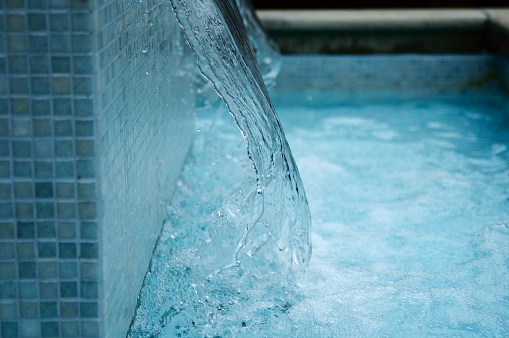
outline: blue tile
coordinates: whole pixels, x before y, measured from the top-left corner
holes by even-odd
[[[68,116],[72,115],[72,109],[71,100],[69,99],[55,99],[53,100],[54,110],[54,115],[61,116]]]
[[[56,238],[56,226],[54,221],[39,221],[41,222],[37,222],[37,237],[41,239],[45,239]]]
[[[72,222],[58,222],[58,235],[59,239],[75,239],[76,237],[76,225]]]
[[[97,303],[93,302],[87,303],[89,302],[81,302],[80,305],[80,314],[81,318],[97,318],[98,316],[98,310]]]
[[[59,243],[59,258],[62,259],[70,259],[77,258],[77,250],[76,243]]]
[[[44,337],[59,337],[59,322],[55,321],[51,322],[41,322],[41,336]]]
[[[68,13],[62,13],[64,14],[56,13],[54,14],[50,14],[49,19],[50,30],[56,32],[63,32],[68,31],[70,26],[69,23],[69,17]]]
[[[52,135],[52,122],[50,119],[44,118],[46,119],[34,119],[33,122],[33,135],[36,137],[51,137]]]
[[[80,287],[80,294],[81,298],[88,299],[97,299],[98,297],[98,282],[92,281],[82,281]]]
[[[28,8],[35,9],[46,9],[48,6],[48,4],[46,0],[28,0]]]
[[[17,250],[18,260],[31,260],[35,259],[35,243],[33,242],[19,242],[15,245],[17,246]]]
[[[98,322],[94,321],[86,322],[88,321],[82,321],[81,326],[82,337],[98,337],[99,335],[99,326]]]
[[[48,158],[52,158],[54,154],[54,147],[53,140],[49,139],[36,139],[33,143],[33,147],[34,157],[43,159]]]
[[[57,205],[57,216],[59,220],[69,220],[74,219],[76,218],[76,214],[75,203],[73,202],[58,202]]]
[[[97,216],[96,203],[94,202],[80,202],[79,205],[79,216],[81,220],[86,220],[95,219]]]
[[[91,36],[88,34],[79,35],[75,34],[77,35],[72,35],[71,39],[72,43],[72,49],[73,53],[90,53],[92,50],[91,45],[92,47]]]
[[[74,154],[73,141],[69,140],[63,140],[59,141],[55,141],[55,156],[59,158],[66,158],[73,157]]]
[[[37,290],[37,286],[36,282],[25,282],[21,281],[19,284],[19,295],[20,299],[36,299],[38,296]]]
[[[36,264],[35,262],[18,262],[18,270],[19,278],[22,279],[30,279],[35,278],[37,277]]]
[[[33,184],[30,182],[15,182],[14,185],[14,196],[17,198],[33,198],[34,196],[33,188]]]
[[[9,120],[5,118],[0,118],[0,136],[5,137],[9,135]],[[1,102],[2,100],[0,99],[0,104],[5,104],[7,107],[7,100],[3,100],[3,102]],[[0,111],[2,108],[3,107],[0,107]]]
[[[13,217],[13,206],[11,202],[0,202],[0,218],[8,219]]]
[[[99,276],[99,268],[98,263],[92,262],[81,262],[80,265],[80,273],[82,280],[98,280]]]
[[[80,327],[79,322],[61,322],[60,325],[61,327],[62,337],[76,337],[80,336]]]
[[[78,297],[78,293],[77,282],[60,282],[60,296],[63,298],[74,298]]]
[[[30,35],[28,40],[29,44],[29,52],[32,54],[43,54],[48,52],[49,51],[48,40],[46,35]]]
[[[77,278],[78,274],[77,264],[74,260],[73,262],[60,262],[59,265],[59,272],[60,278],[66,279],[70,279]]]
[[[52,68],[53,73],[69,73],[71,69],[70,60],[70,58],[66,56],[55,56],[51,58]]]
[[[69,53],[70,51],[70,36],[67,34],[52,34],[50,38],[50,46],[51,52],[56,53]]]
[[[23,14],[7,14],[6,17],[6,26],[8,31],[11,32],[24,32],[26,29],[26,16]]]
[[[44,14],[34,13],[28,15],[28,27],[30,31],[45,31],[47,28],[47,24],[46,15]]]
[[[67,95],[71,94],[71,78],[68,76],[56,76],[51,79],[52,86],[52,90],[54,95]]]
[[[38,55],[36,56],[31,56],[30,59],[30,65],[31,73],[34,74],[48,74],[50,69],[48,57],[42,55]]]
[[[0,320],[16,319],[17,317],[17,303],[14,301],[7,301],[5,302],[0,302]]]
[[[95,176],[95,172],[94,161],[92,160],[78,160],[76,163],[76,168],[78,179],[85,178],[94,178]]]
[[[64,318],[75,318],[79,317],[79,306],[78,302],[72,301],[63,301],[61,302],[60,303],[60,316]]]
[[[10,176],[10,165],[9,161],[0,161],[0,178],[9,178]]]
[[[29,83],[28,79],[24,77],[20,78],[10,77],[9,79],[9,83],[10,93],[13,94],[24,94],[28,95],[30,92]]]
[[[57,247],[55,242],[40,242],[37,244],[38,250],[38,257],[41,258],[56,258],[57,254]]]
[[[38,198],[53,198],[54,196],[53,182],[38,182],[36,183],[35,184],[35,196]]]
[[[57,263],[56,261],[42,261],[44,262],[39,262],[38,273],[38,277],[41,279],[53,279],[58,278],[58,274]],[[42,294],[42,290],[41,293],[41,297],[43,297]],[[58,295],[54,296],[57,297]]]
[[[10,299],[17,298],[17,283],[10,281],[6,282],[1,282],[0,285],[0,300],[3,299]]]
[[[17,178],[31,178],[32,176],[32,163],[31,161],[15,160],[13,164],[13,176]]]
[[[28,98],[12,98],[10,101],[11,107],[11,111],[13,115],[29,115],[30,113],[30,102]]]
[[[20,322],[20,336],[23,337],[39,337],[41,336],[40,327],[40,322],[35,320],[24,320]]]
[[[20,304],[20,312],[21,318],[29,319],[32,318],[34,319],[39,317],[39,305],[37,302],[29,301],[21,301]]]
[[[55,162],[55,173],[56,177],[61,178],[74,178],[75,174],[74,173],[74,162],[72,161],[59,161]]]
[[[73,134],[72,121],[70,120],[55,120],[54,123],[54,128],[55,136],[72,136]]]
[[[40,282],[39,285],[40,298],[43,299],[56,299],[59,297],[58,292],[58,283],[56,282]]]
[[[75,141],[76,151],[76,156],[79,157],[93,157],[95,153],[94,148],[94,144],[93,140],[77,140]]]
[[[16,256],[15,244],[12,242],[0,242],[0,260],[7,260],[14,259]]]
[[[9,72],[12,74],[28,74],[29,69],[28,66],[28,57],[24,55],[10,55],[8,58]]]
[[[28,51],[28,41],[26,36],[24,35],[19,35],[9,34],[7,37],[7,44],[8,48],[11,53],[27,53]]]
[[[19,333],[18,327],[18,323],[16,322],[3,321],[2,320],[0,329],[1,335],[2,337],[9,338],[13,337],[17,338]]]
[[[55,214],[55,204],[52,202],[37,202],[36,205],[37,217],[40,218],[54,218]]]
[[[0,260],[0,280],[7,280],[7,281],[15,279],[16,275],[15,264],[14,262],[1,262]]]
[[[96,243],[81,243],[80,246],[80,256],[81,258],[90,259],[98,259],[98,244]]]
[[[35,226],[34,222],[18,222],[17,225],[17,238],[22,239],[31,239],[35,238]]]
[[[40,303],[40,310],[41,318],[54,318],[56,317],[58,313],[57,306],[57,302],[53,301],[54,302],[44,302],[44,301]]]
[[[14,234],[14,225],[11,223],[0,223],[0,238],[5,239],[12,239],[15,237]]]
[[[89,200],[97,198],[96,193],[96,187],[95,183],[78,183],[78,198],[81,200]]]
[[[28,119],[12,119],[11,122],[11,130],[12,136],[17,137],[27,137],[31,135],[32,133],[32,120]]]
[[[74,102],[74,108],[75,116],[82,117],[89,117],[93,116],[93,107],[92,100],[90,99],[75,99]]]
[[[36,99],[34,98],[31,102],[32,115],[37,116],[47,116],[51,115],[50,99]]]
[[[93,122],[94,121],[76,121],[75,124],[76,136],[92,136],[94,135]]]
[[[89,56],[76,56],[74,57],[73,58],[73,69],[75,74],[92,74],[93,70],[92,62],[92,58]]]
[[[20,158],[25,157],[23,158],[28,158],[32,156],[32,146],[30,141],[18,140],[13,140],[12,143],[12,153],[15,158]]]
[[[24,8],[24,0],[6,0],[5,3],[5,7],[9,9],[20,9]]]
[[[53,163],[50,161],[36,161],[34,164],[34,173],[36,178],[42,178],[40,179],[47,178],[53,178]]]
[[[0,140],[0,157],[9,157],[10,153],[10,148],[9,141],[7,140]]]
[[[0,183],[0,200],[10,200],[11,198],[11,184],[9,183]],[[2,144],[0,141],[0,145]]]
[[[67,9],[69,6],[69,2],[66,0],[49,0],[49,7],[52,8],[60,8]]]
[[[75,197],[74,192],[74,183],[66,182],[57,182],[56,185],[56,197],[59,198],[73,198]]]
[[[46,95],[50,94],[51,87],[50,86],[50,82],[48,77],[31,77],[31,81],[32,93],[35,95]]]
[[[77,76],[73,78],[73,93],[76,95],[80,95],[91,96],[93,93],[92,78],[90,77],[77,77]]]
[[[14,205],[16,210],[15,214],[18,219],[32,219],[34,215],[34,208],[32,203],[30,202],[18,202]]]
[[[92,30],[91,20],[91,16],[87,13],[85,14],[73,14],[71,18],[72,22],[71,27],[73,31],[78,32],[88,32]]]

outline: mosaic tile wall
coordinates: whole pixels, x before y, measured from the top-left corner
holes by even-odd
[[[302,90],[312,88],[316,90],[333,88],[344,95],[349,94],[354,95],[358,93],[382,93],[388,91],[397,91],[402,94],[436,95],[441,94],[455,94],[466,91],[490,90],[498,87],[497,74],[501,71],[497,65],[497,58],[492,56],[484,55],[405,55],[345,56],[284,56],[283,67],[277,82],[277,91],[290,91],[294,89]]]
[[[171,195],[171,184],[176,178],[192,134],[190,110],[191,90],[183,71],[188,66],[187,57],[177,57],[183,50],[180,31],[166,2],[151,0],[75,0],[0,0],[0,337],[113,337],[125,335],[164,215],[164,203]]]

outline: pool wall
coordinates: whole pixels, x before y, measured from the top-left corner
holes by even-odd
[[[187,69],[194,66],[168,3],[154,0],[126,1],[7,0],[0,2],[0,232],[0,337],[122,337],[126,334],[165,214],[165,207],[192,139],[193,131],[192,120],[193,90]]]

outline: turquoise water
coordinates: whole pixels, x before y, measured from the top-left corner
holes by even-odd
[[[253,166],[247,157],[243,138],[223,107],[202,111],[198,117],[196,140],[183,172],[146,280],[130,333],[131,337],[215,337],[331,337],[372,336],[405,337],[441,336],[446,337],[504,337],[509,335],[509,138],[509,115],[505,99],[493,94],[447,97],[398,99],[398,92],[392,97],[352,100],[329,93],[294,93],[292,99],[277,91],[271,95],[300,171],[308,197],[313,224],[312,230],[313,254],[305,279],[298,286],[286,285],[269,270],[250,274],[233,270],[204,294],[196,287],[192,272],[195,253],[213,212],[238,183],[251,174]]]

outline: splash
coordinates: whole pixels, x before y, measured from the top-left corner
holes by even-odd
[[[202,74],[212,82],[218,94],[222,97],[247,143],[247,152],[254,168],[253,178],[240,184],[214,213],[211,227],[206,230],[204,238],[197,252],[194,273],[198,279],[210,279],[222,274],[229,275],[233,267],[256,274],[271,272],[281,275],[301,275],[309,263],[311,251],[309,207],[297,167],[270,99],[252,49],[259,55],[275,55],[274,50],[263,52],[258,37],[253,39],[254,49],[250,43],[239,9],[234,1],[206,0],[171,0],[172,6],[182,27],[187,40],[197,58]],[[270,82],[279,67],[262,65],[262,69],[269,71],[265,77]],[[257,24],[252,13],[245,20],[248,27],[255,28]],[[242,13],[248,13],[249,3]],[[276,57],[268,56],[267,61]]]

